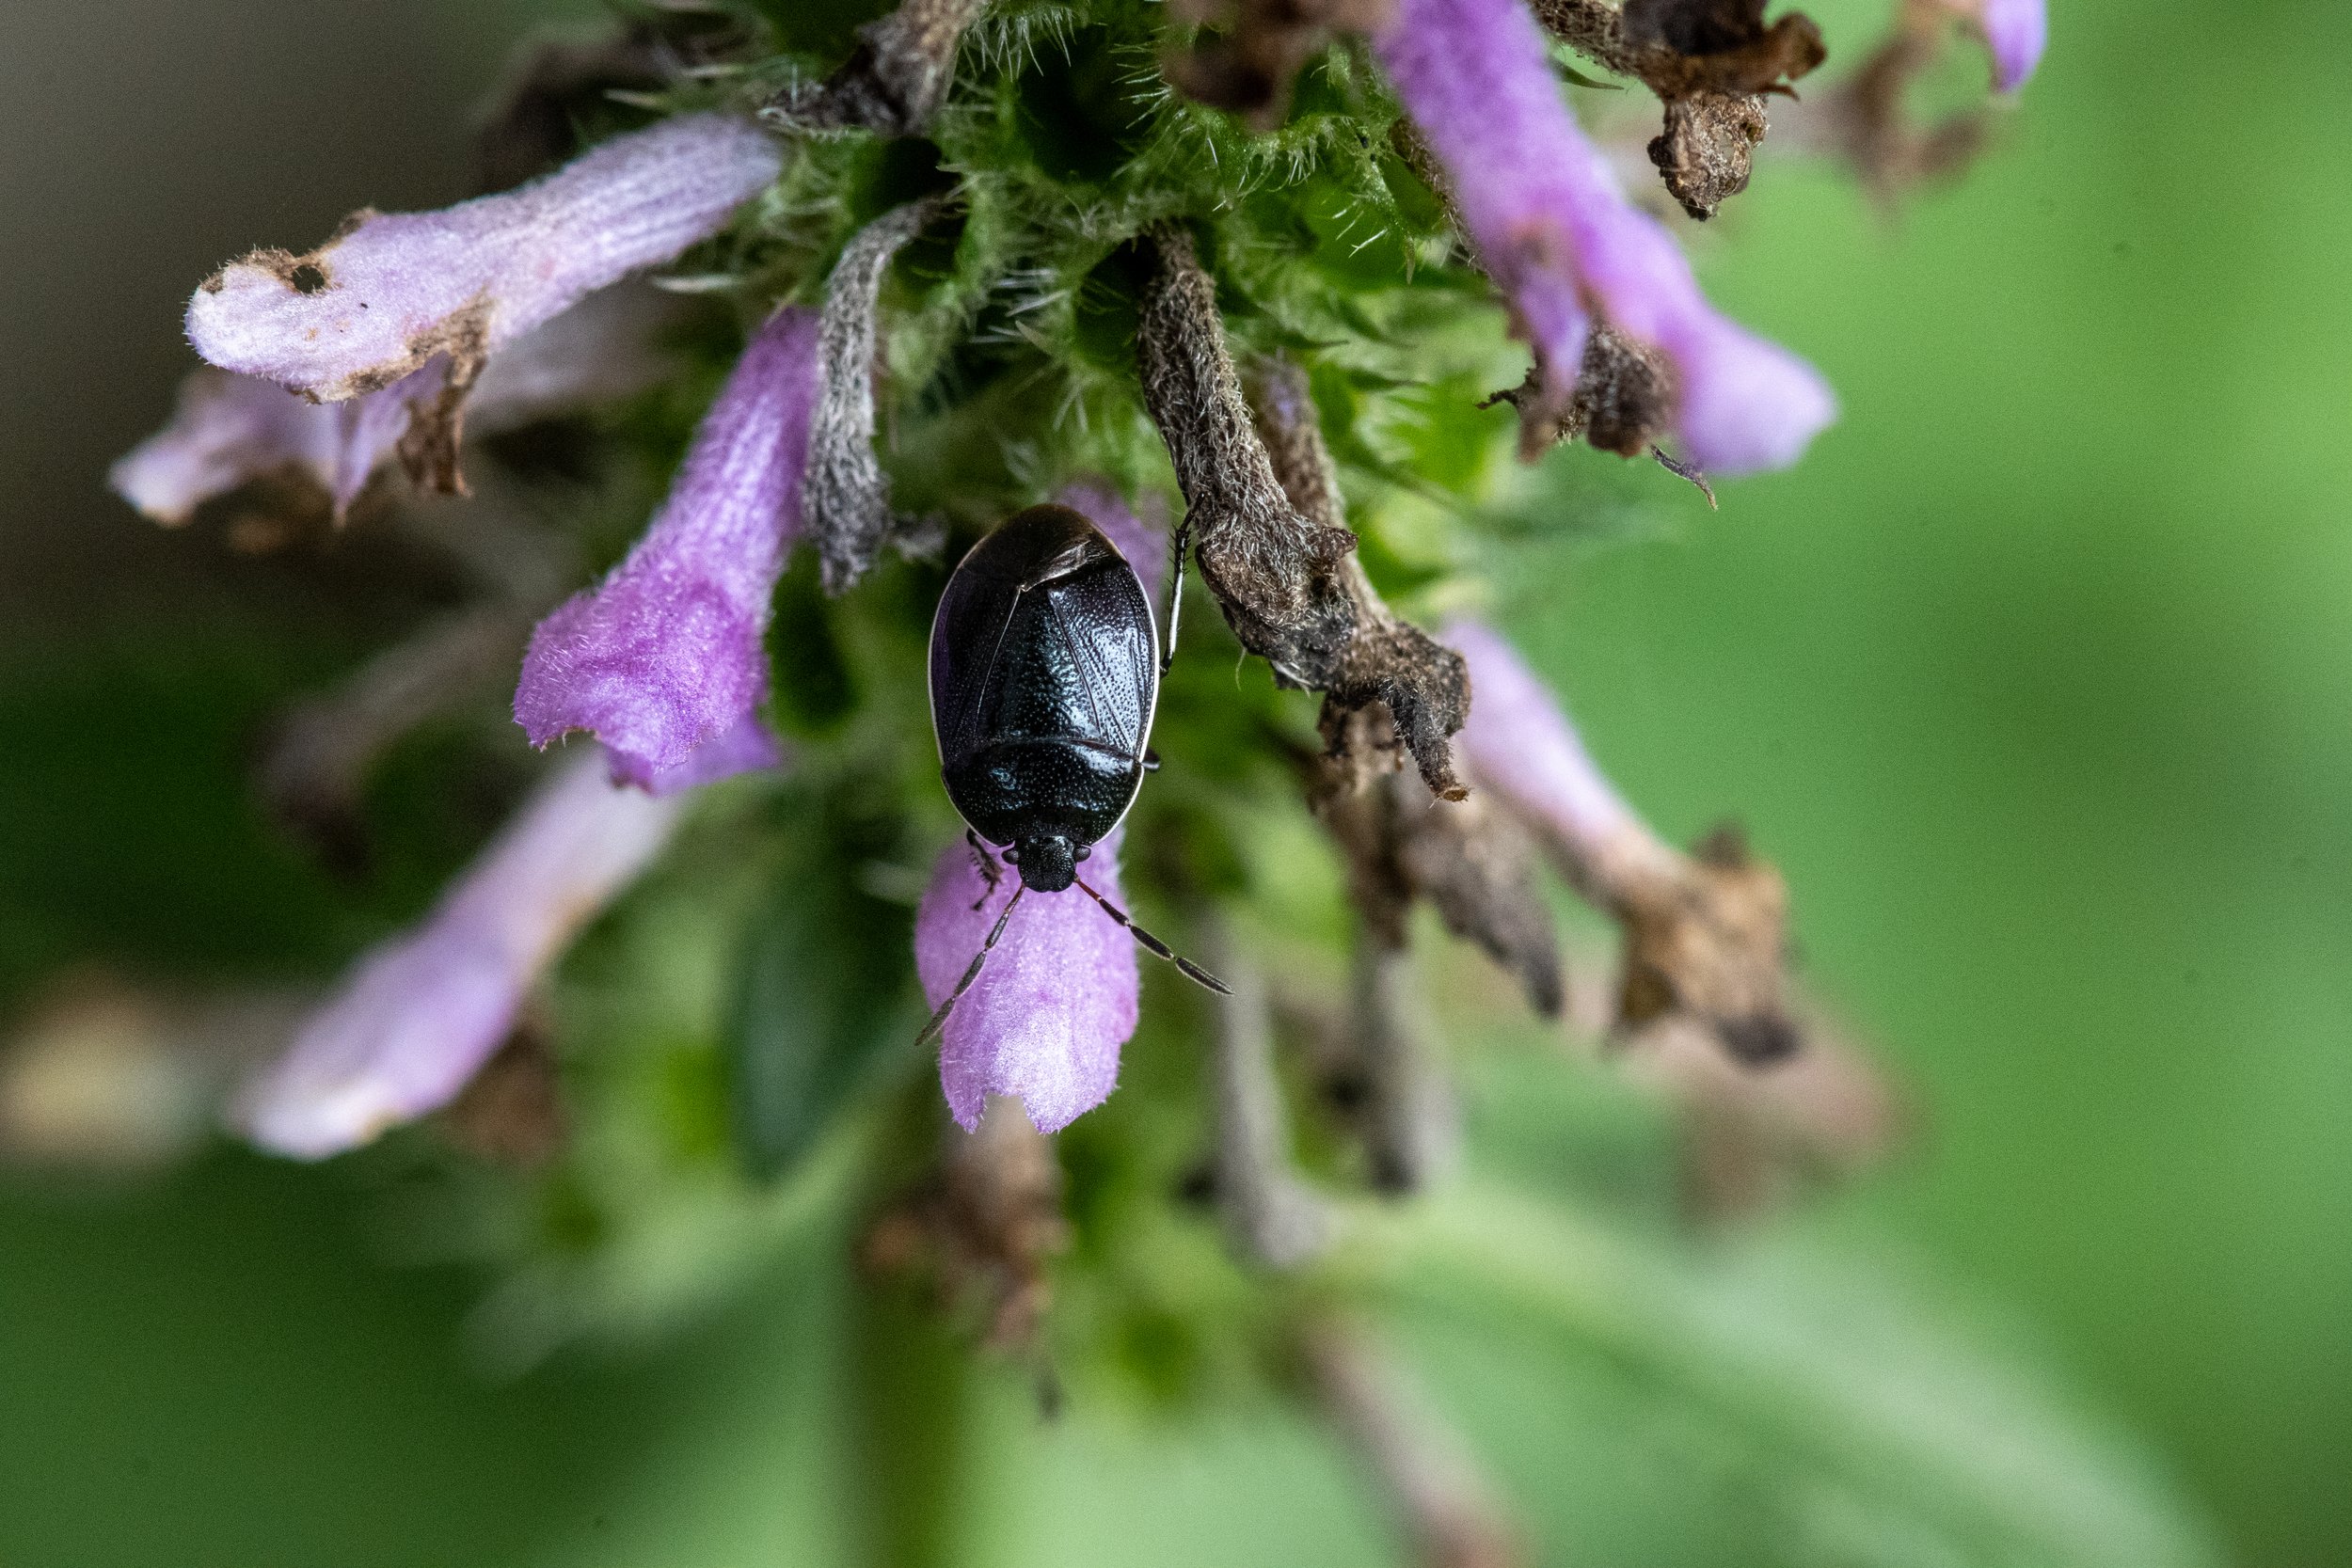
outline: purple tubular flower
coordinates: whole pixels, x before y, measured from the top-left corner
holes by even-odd
[[[580,928],[633,880],[668,842],[682,803],[611,785],[601,758],[581,758],[547,782],[419,927],[361,958],[336,995],[303,1025],[289,1051],[245,1088],[233,1116],[259,1146],[298,1159],[321,1159],[369,1142],[381,1132],[446,1105],[506,1038],[530,990]]]
[[[1994,60],[1995,87],[2003,93],[2017,91],[2031,77],[2046,46],[2047,22],[2044,0],[1972,0],[1969,8],[1985,36]]]
[[[1454,740],[1479,782],[1503,800],[1513,812],[1592,854],[1649,836],[1647,829],[1600,771],[1555,696],[1498,633],[1476,622],[1457,621],[1449,626],[1444,636],[1469,665],[1473,698],[1470,718]]]
[[[185,524],[200,502],[269,472],[294,467],[310,476],[342,506],[359,486],[347,479],[352,469],[372,470],[384,451],[355,451],[342,437],[344,421],[359,404],[322,408],[264,381],[207,368],[190,373],[182,386],[174,417],[167,427],[117,462],[108,474],[111,487],[144,515],[165,524]]]
[[[1057,498],[1057,503],[1081,513],[1091,520],[1136,570],[1154,606],[1168,570],[1169,542],[1165,529],[1145,524],[1127,505],[1116,488],[1106,480],[1088,475],[1068,483]]]
[[[413,417],[412,402],[430,399],[444,386],[444,367],[435,364],[377,391],[338,404],[320,404],[265,380],[203,367],[183,380],[173,420],[113,466],[109,478],[115,491],[151,519],[169,525],[186,523],[202,502],[272,472],[299,471],[326,493],[339,518],[397,448]],[[629,285],[600,291],[515,343],[485,368],[467,404],[470,429],[493,432],[631,393],[651,383],[666,367],[656,335],[675,316],[674,300],[646,286]]]
[[[306,257],[266,250],[229,265],[200,287],[187,309],[187,334],[200,356],[223,369],[266,379],[325,403],[379,391],[446,356],[452,380],[469,386],[484,357],[557,316],[573,303],[637,270],[666,261],[723,226],[738,207],[774,180],[782,161],[773,140],[747,122],[720,114],[686,116],[609,141],[542,181],[427,214],[358,214],[338,235]]]
[[[1139,975],[1134,942],[1084,892],[1073,887],[1056,894],[1025,893],[981,974],[946,1020],[941,1042],[941,1076],[950,1111],[965,1130],[976,1130],[990,1094],[1018,1097],[1039,1132],[1055,1132],[1107,1098],[1116,1083],[1120,1050],[1137,1022]],[[917,970],[926,996],[934,1008],[949,994],[1020,883],[1015,870],[1001,863],[998,884],[992,893],[968,847],[959,842],[943,853],[918,911],[915,940]],[[1097,844],[1081,870],[1106,898],[1121,899],[1117,861],[1122,831],[1117,830]]]
[[[802,479],[818,387],[818,320],[812,311],[782,309],[754,337],[707,416],[663,508],[628,559],[598,587],[576,596],[539,625],[524,662],[514,712],[533,744],[543,748],[571,730],[591,730],[613,754],[616,778],[648,784],[739,731],[766,699],[770,673],[764,643],[775,582],[801,527]]]
[[[1375,37],[1375,46],[1401,99],[1446,169],[1470,237],[1544,363],[1548,394],[1564,407],[1573,391],[1592,311],[1629,338],[1660,349],[1673,367],[1677,393],[1677,431],[1691,459],[1708,471],[1726,474],[1786,467],[1835,416],[1835,399],[1818,374],[1801,359],[1722,317],[1705,300],[1686,260],[1663,226],[1628,202],[1600,156],[1579,130],[1562,96],[1539,26],[1518,0],[1399,0],[1391,23]]]

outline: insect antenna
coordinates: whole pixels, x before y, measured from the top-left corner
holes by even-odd
[[[1178,627],[1181,611],[1185,561],[1189,548],[1193,515],[1188,508],[1174,532],[1171,544],[1172,573],[1167,621],[1167,643],[1160,661],[1160,675],[1164,679],[1171,667],[1176,651]]]
[[[1171,962],[1191,980],[1221,995],[1232,995],[1230,987],[1190,960],[1177,954],[1162,941],[1142,927],[1103,895],[1080,879],[1075,879],[1076,885],[1096,902],[1105,913],[1129,931],[1137,943],[1154,955]]]
[[[990,954],[1002,937],[1013,910],[1027,889],[1025,884],[1015,888],[980,947],[950,993],[939,1006],[917,1037],[916,1046],[919,1050],[938,1036],[954,1006],[977,979]]]

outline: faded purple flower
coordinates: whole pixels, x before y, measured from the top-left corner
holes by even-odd
[[[454,430],[459,408],[488,356],[631,272],[663,262],[719,230],[743,202],[774,180],[782,155],[770,136],[741,119],[707,114],[683,117],[609,141],[543,181],[426,214],[356,214],[334,238],[306,256],[264,249],[230,264],[203,284],[190,301],[186,325],[191,343],[214,366],[273,382],[321,402],[341,402],[408,385],[382,414],[439,457],[432,467],[444,487],[454,487]]]
[[[2032,75],[2046,46],[2047,22],[2044,0],[1957,0],[1963,14],[1972,18],[1983,32],[1994,62],[1994,85],[2000,92],[2012,92],[2023,87]]]
[[[357,417],[373,399],[331,405],[316,405],[266,381],[205,367],[183,381],[174,416],[167,426],[116,463],[108,475],[112,488],[137,510],[157,522],[175,525],[188,522],[199,503],[263,475],[294,468],[310,477],[332,498],[339,513],[355,497],[391,443],[359,438]],[[397,388],[388,388],[376,398],[392,396]]]
[[[1446,627],[1446,641],[1463,656],[1470,671],[1472,697],[1470,718],[1455,740],[1479,783],[1502,797],[1515,814],[1539,824],[1568,843],[1593,849],[1648,835],[1646,828],[1599,770],[1555,696],[1500,634],[1476,622],[1457,621]]]
[[[448,1103],[506,1038],[528,994],[579,930],[635,879],[668,842],[681,803],[610,784],[603,759],[582,757],[547,782],[419,927],[361,958],[339,992],[302,1027],[288,1052],[242,1093],[233,1117],[257,1145],[295,1158],[319,1159],[345,1150]]]
[[[981,974],[946,1021],[941,1046],[941,1077],[951,1113],[965,1130],[977,1129],[989,1094],[1019,1097],[1039,1132],[1056,1132],[1106,1099],[1116,1083],[1120,1052],[1136,1025],[1140,975],[1133,939],[1082,891],[1073,887],[1056,894],[1025,893]],[[992,893],[968,846],[958,842],[943,853],[918,911],[915,941],[917,970],[928,1000],[934,1007],[948,995],[1020,883],[1016,870],[999,862],[999,882]],[[1122,831],[1117,829],[1096,845],[1080,871],[1106,898],[1122,899],[1117,863]]]
[[[1834,396],[1803,360],[1725,319],[1708,305],[1679,247],[1661,223],[1629,204],[1600,156],[1579,130],[1563,98],[1540,28],[1518,0],[1400,0],[1391,24],[1375,36],[1375,47],[1412,118],[1443,165],[1471,238],[1543,363],[1548,399],[1564,408],[1572,395],[1593,311],[1628,338],[1661,350],[1672,367],[1677,393],[1677,429],[1691,459],[1707,471],[1735,473],[1787,466],[1835,416]]]
[[[812,311],[782,309],[754,337],[707,416],[662,510],[627,560],[597,588],[576,596],[540,624],[524,662],[514,712],[533,744],[543,748],[572,730],[590,730],[613,752],[616,777],[643,782],[681,766],[745,723],[767,698],[770,667],[763,643],[775,583],[801,526],[802,478],[818,386],[818,322]]]
[[[1057,503],[1083,514],[1098,527],[1135,569],[1158,614],[1158,596],[1167,575],[1170,543],[1165,527],[1147,524],[1127,505],[1116,487],[1108,480],[1088,475],[1069,482],[1057,498]]]
[[[444,384],[437,366],[358,399],[322,404],[265,380],[204,367],[185,377],[172,420],[113,466],[110,485],[141,513],[161,524],[184,524],[202,502],[270,473],[297,471],[324,490],[340,518],[376,469],[391,457],[409,427],[413,397],[438,393]],[[489,434],[635,392],[655,380],[668,366],[656,337],[675,316],[676,300],[642,284],[602,290],[514,343],[486,366],[467,404],[469,428]]]

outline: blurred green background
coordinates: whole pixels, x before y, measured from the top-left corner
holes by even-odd
[[[1789,875],[1809,976],[1875,1037],[1915,1091],[1925,1127],[1901,1162],[1801,1223],[1841,1243],[1910,1254],[2016,1321],[2082,1401],[2136,1432],[2239,1561],[2282,1567],[2352,1561],[2352,1162],[2341,1126],[2352,1091],[2352,528],[2345,527],[2352,311],[2340,283],[2352,236],[2352,104],[2339,80],[2352,17],[2334,5],[2055,0],[2050,59],[1980,168],[1888,220],[1831,171],[1772,164],[1700,249],[1717,300],[1824,367],[1845,417],[1796,472],[1728,488],[1719,515],[1681,506],[1671,535],[1594,548],[1511,589],[1509,622],[1568,695],[1597,754],[1661,826],[1682,837],[1734,813]],[[303,974],[348,947],[358,915],[264,828],[242,793],[243,746],[274,701],[351,660],[415,610],[370,591],[381,563],[358,541],[322,569],[241,560],[143,526],[101,490],[103,464],[159,420],[187,356],[175,332],[188,286],[247,245],[315,239],[352,205],[437,205],[462,188],[466,111],[541,6],[102,3],[18,8],[1,59],[0,207],[14,243],[0,343],[0,1004],[74,961],[167,979]],[[226,1151],[159,1185],[0,1181],[0,1564],[32,1567],[815,1562],[837,1546],[843,1394],[809,1349],[837,1332],[846,1286],[825,1245],[783,1260],[755,1295],[671,1348],[489,1382],[469,1368],[461,1329],[475,1286],[457,1271],[391,1267],[371,1193]],[[1039,1432],[1010,1398],[986,1402],[974,1558],[999,1562],[1360,1563],[1385,1551],[1343,1467],[1288,1417],[1238,1417],[1173,1434],[1101,1413]],[[1577,1540],[1575,1513],[1543,1479],[1574,1460],[1524,1386],[1463,1362],[1448,1383],[1531,1510]],[[1848,59],[1881,25],[1877,0],[1810,7]],[[377,895],[412,906],[463,846],[391,873]]]

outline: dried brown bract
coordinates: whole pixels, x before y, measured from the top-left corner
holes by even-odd
[[[1581,437],[1596,448],[1629,457],[1656,451],[1656,439],[1670,428],[1674,404],[1673,373],[1661,354],[1624,337],[1606,324],[1597,322],[1589,333],[1573,394],[1565,408],[1554,410],[1541,395],[1545,368],[1539,361],[1521,387],[1497,395],[1494,401],[1510,403],[1520,414],[1520,458],[1531,462],[1554,444]]]
[[[1270,130],[1283,119],[1297,73],[1341,32],[1370,33],[1386,24],[1393,0],[1174,0],[1168,10],[1178,24],[1216,26],[1219,31],[1200,37],[1190,49],[1172,53],[1163,63],[1164,75],[1176,89],[1198,102],[1240,114],[1254,129]]]
[[[987,1321],[983,1339],[993,1350],[1016,1350],[1027,1346],[1051,1298],[1047,1265],[1069,1245],[1060,1169],[1050,1140],[1036,1132],[1017,1100],[991,1099],[976,1132],[946,1129],[941,1161],[931,1179],[916,1193],[881,1216],[867,1233],[862,1251],[863,1266],[881,1273],[930,1272],[947,1299],[976,1302]]]
[[[1532,1006],[1546,1017],[1558,1016],[1565,1002],[1555,925],[1536,885],[1531,840],[1514,819],[1478,796],[1442,800],[1398,766],[1394,732],[1378,708],[1365,708],[1346,718],[1345,750],[1318,760],[1309,800],[1346,857],[1351,897],[1374,940],[1394,949],[1405,946],[1410,901],[1426,898],[1453,933],[1480,946],[1518,978]]]
[[[866,227],[845,249],[828,282],[820,325],[821,393],[811,426],[802,493],[805,529],[820,553],[824,586],[829,594],[843,594],[870,569],[882,545],[896,533],[904,539],[916,528],[893,516],[888,482],[874,452],[879,294],[888,263],[934,214],[938,204],[929,198],[896,209]]]
[[[1711,1032],[1687,1017],[1664,1020],[1642,1031],[1638,1049],[1618,1058],[1626,1075],[1668,1099],[1677,1113],[1683,1196],[1688,1213],[1703,1223],[1727,1223],[1751,1218],[1815,1185],[1836,1180],[1887,1159],[1910,1132],[1915,1117],[1899,1088],[1862,1043],[1801,996],[1796,1005],[1805,1045],[1798,1055],[1771,1072],[1756,1072],[1727,1057]],[[1597,952],[1571,956],[1571,993],[1583,1001],[1606,994],[1603,974],[1614,959]],[[1606,1008],[1578,1007],[1571,1024],[1590,1039],[1600,1040],[1616,1026]]]
[[[1340,566],[1339,584],[1352,604],[1354,626],[1321,687],[1327,693],[1319,726],[1334,757],[1347,757],[1359,731],[1348,720],[1376,704],[1394,721],[1386,744],[1391,751],[1399,743],[1411,752],[1432,794],[1458,801],[1467,792],[1454,773],[1449,741],[1468,717],[1470,693],[1467,672],[1460,657],[1389,610],[1352,552]],[[1262,364],[1254,379],[1256,420],[1279,482],[1300,514],[1320,526],[1345,532],[1336,475],[1314,412],[1304,373],[1293,363],[1276,360]]]
[[[986,0],[907,0],[893,14],[858,28],[859,43],[850,58],[820,84],[788,89],[761,110],[764,119],[795,128],[825,130],[866,129],[884,136],[908,136],[924,132],[944,102],[953,79],[959,43],[966,27],[978,16]]]
[[[1844,156],[1871,195],[1889,203],[1914,186],[1960,174],[1984,148],[1990,134],[1990,118],[1982,108],[1963,109],[1927,125],[1915,122],[1907,103],[1911,85],[1936,64],[1952,37],[1951,13],[1935,0],[1902,0],[1889,32],[1854,74],[1829,94],[1808,104],[1800,135],[1818,149]]]
[[[1540,356],[1520,387],[1502,392],[1488,401],[1511,404],[1520,416],[1520,460],[1533,463],[1552,445],[1582,437],[1593,447],[1629,457],[1647,454],[1668,471],[1696,485],[1714,505],[1714,493],[1702,471],[1669,455],[1656,441],[1670,429],[1675,402],[1673,372],[1661,354],[1624,337],[1604,322],[1596,321],[1588,334],[1579,376],[1565,408],[1559,408],[1543,391],[1546,370]]]
[[[1787,893],[1778,870],[1750,853],[1739,831],[1720,828],[1686,857],[1661,844],[1601,874],[1599,892],[1626,933],[1618,1025],[1629,1033],[1677,1013],[1706,1024],[1735,1058],[1754,1066],[1779,1061],[1796,1053],[1803,1038],[1788,1009],[1784,966],[1787,945]]]
[[[1197,261],[1190,236],[1176,225],[1161,225],[1149,235],[1159,262],[1143,292],[1138,353],[1144,400],[1169,452],[1187,507],[1174,547],[1179,571],[1188,541],[1196,544],[1200,574],[1245,649],[1268,660],[1279,682],[1296,689],[1329,689],[1356,628],[1356,609],[1343,572],[1356,543],[1352,532],[1304,516],[1286,496],[1254,425],[1225,341],[1213,283]]]
[[[569,1122],[563,1104],[558,1066],[544,1026],[527,1019],[440,1116],[441,1131],[453,1145],[486,1162],[524,1170],[542,1168],[560,1153],[569,1136]]]
[[[1570,46],[1613,71],[1643,80],[1664,103],[1664,130],[1647,148],[1670,192],[1693,218],[1704,220],[1749,183],[1754,151],[1770,128],[1763,99],[1811,72],[1827,57],[1820,30],[1804,13],[1789,13],[1768,24],[1764,20],[1765,0],[1629,0],[1621,7],[1605,0],[1535,0],[1535,10],[1548,27]]]

